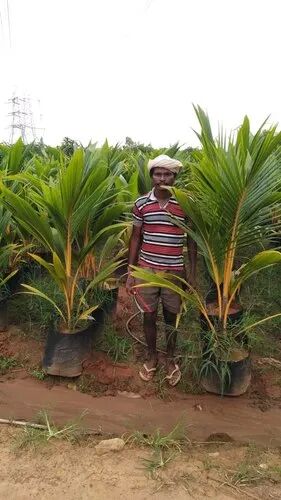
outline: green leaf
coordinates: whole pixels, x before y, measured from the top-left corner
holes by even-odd
[[[84,311],[79,316],[77,321],[84,320],[85,320],[89,319],[89,315],[96,310],[99,306],[100,305],[97,305],[93,306]]]
[[[106,208],[101,215],[94,224],[92,228],[92,230],[93,234],[97,234],[102,230],[113,223],[115,221],[117,221],[124,212],[127,206],[123,203],[115,203],[111,206]]]
[[[22,292],[30,295],[34,295],[42,298],[50,302],[57,311],[64,321],[66,324],[66,319],[62,311],[53,300],[41,291],[36,288],[26,284],[22,284],[22,286],[28,290],[27,292]]]
[[[63,282],[66,282],[67,278],[65,268],[63,264],[60,259],[56,253],[53,253],[53,261],[54,271],[59,280]]]
[[[3,197],[2,202],[13,215],[20,225],[21,225],[33,236],[42,243],[43,246],[52,250],[53,242],[51,229],[46,219],[39,216],[37,211],[32,207],[30,203],[4,186],[2,186]]]
[[[30,256],[43,267],[47,270],[52,278],[59,286],[61,289],[62,282],[61,284],[62,278],[60,274],[61,273],[57,273],[53,264],[49,263],[43,259],[43,258],[36,254],[29,253]],[[54,260],[54,256],[53,254],[53,258]]]
[[[235,273],[235,277],[233,281],[231,289],[235,290],[244,282],[253,275],[268,267],[272,266],[276,264],[281,263],[281,252],[274,250],[266,250],[261,252],[256,255],[247,263],[239,268]]]
[[[11,146],[10,147],[8,157],[7,168],[8,166],[8,172],[13,173],[14,173],[18,172],[22,164],[25,148],[22,138],[19,138],[15,144]]]
[[[16,273],[17,275],[18,270],[18,269],[11,272],[11,273],[2,280],[0,280],[0,287],[1,287],[9,281],[11,277],[13,277]]]

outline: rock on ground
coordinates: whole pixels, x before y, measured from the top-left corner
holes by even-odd
[[[106,453],[114,451],[114,452],[119,451],[123,449],[125,445],[125,441],[123,439],[119,438],[112,438],[114,439],[109,439],[100,441],[98,445],[95,446],[96,453],[99,455],[102,455]]]

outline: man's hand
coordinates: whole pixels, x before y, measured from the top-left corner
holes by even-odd
[[[135,284],[135,280],[133,276],[132,276],[129,271],[126,283],[126,289],[127,293],[132,294],[134,293],[133,287]]]

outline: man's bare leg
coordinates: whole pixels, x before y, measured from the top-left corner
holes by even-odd
[[[149,369],[157,366],[158,359],[156,347],[157,332],[156,328],[156,324],[157,312],[150,313],[144,313],[144,318],[143,325],[145,337],[147,343],[148,349],[148,360],[146,361],[146,365]]]
[[[177,384],[181,377],[180,371],[175,361],[175,353],[177,337],[176,322],[177,315],[167,310],[163,306],[163,312],[164,318],[166,325],[166,346],[167,344],[166,352],[167,350],[166,364],[167,378],[171,387]]]

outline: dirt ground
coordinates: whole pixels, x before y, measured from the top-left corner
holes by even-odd
[[[169,450],[168,455],[171,459],[166,466],[158,469],[152,475],[149,469],[149,462],[155,455],[152,449],[127,445],[124,450],[99,456],[95,452],[96,439],[90,438],[78,444],[55,440],[46,444],[41,444],[36,448],[18,449],[23,430],[2,426],[0,430],[1,457],[0,468],[0,498],[14,500],[37,499],[47,500],[53,498],[72,500],[102,500],[107,498],[144,500],[150,498],[163,499],[170,498],[199,500],[205,498],[220,500],[252,498],[257,499],[279,499],[281,495],[281,479],[280,450],[228,444],[185,445],[182,451]]]
[[[11,427],[0,426],[1,459],[0,464],[0,498],[19,499],[94,499],[101,500],[108,497],[130,499],[164,498],[193,499],[209,498],[225,500],[235,498],[281,498],[281,369],[261,364],[259,357],[254,358],[252,384],[244,396],[232,399],[209,395],[193,384],[170,388],[163,384],[160,377],[146,385],[138,378],[138,368],[145,352],[141,346],[134,346],[134,360],[115,364],[106,353],[96,350],[84,364],[83,374],[74,380],[52,377],[41,378],[40,364],[44,346],[43,341],[26,334],[19,325],[10,325],[8,332],[0,332],[0,355],[17,360],[0,378],[0,418],[35,420],[39,410],[46,409],[59,426],[88,410],[85,420],[86,428],[97,430],[102,435],[74,445],[64,441],[53,441],[38,449],[19,450],[15,445],[23,431]],[[149,468],[155,459],[155,450],[138,447],[132,448],[127,445],[123,451],[97,457],[94,447],[97,439],[135,431],[150,433],[159,428],[168,433],[180,420],[189,428],[187,435],[193,444],[164,454],[163,460],[169,459],[167,465],[156,470],[152,478]],[[124,336],[126,322],[135,310],[125,295],[121,293],[114,322],[117,333]],[[226,436],[228,444],[210,443],[209,436]],[[131,324],[135,334],[141,338],[141,326],[138,318]]]
[[[145,347],[135,342],[134,347],[134,355],[132,360],[121,363],[114,362],[106,353],[99,350],[94,350],[89,359],[84,362],[82,376],[73,382],[78,391],[89,393],[96,398],[102,395],[115,396],[120,392],[136,393],[142,397],[151,397],[156,396],[168,401],[173,401],[185,399],[186,395],[191,393],[200,394],[204,391],[186,375],[177,387],[171,388],[162,383],[161,375],[152,382],[145,385],[138,376],[138,370],[145,357]],[[18,366],[9,371],[3,378],[25,378],[31,375],[35,376],[40,368],[44,342],[25,333],[20,325],[11,324],[7,332],[0,332],[0,355],[18,359]],[[251,401],[251,405],[265,411],[270,408],[281,408],[281,370],[273,368],[268,365],[260,365],[257,357],[253,356],[252,382],[246,395]],[[125,327],[127,321],[137,310],[132,301],[128,296],[124,288],[120,287],[116,314],[112,319],[114,326],[114,331],[121,336],[128,336]],[[45,386],[52,387],[56,385],[63,385],[68,386],[72,381],[57,377],[46,377],[42,382]],[[140,318],[136,317],[132,322],[130,327],[136,337],[142,340],[143,334]],[[159,364],[164,363],[164,356],[159,354]]]

